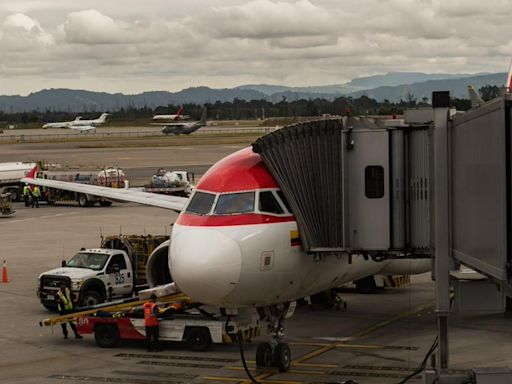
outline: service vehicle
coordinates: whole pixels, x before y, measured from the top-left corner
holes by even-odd
[[[61,267],[43,273],[39,276],[37,294],[42,305],[50,310],[56,310],[58,304],[57,292],[63,282],[71,291],[72,299],[76,306],[91,306],[118,298],[129,297],[140,290],[147,288],[146,271],[146,265],[150,255],[159,245],[168,240],[168,236],[131,236],[123,235],[121,236],[110,236],[102,239],[100,248],[83,249],[77,253],[67,262],[63,261]]]
[[[4,193],[10,193],[12,201],[20,201],[22,197],[23,183],[20,182],[20,179],[24,177],[35,167],[36,163],[34,162],[8,162],[6,163],[0,163],[0,187]]]
[[[128,186],[128,182],[122,169],[114,167],[108,168],[102,168],[98,167],[94,169],[78,167],[63,166],[58,164],[42,164],[37,173],[37,178],[69,182],[106,187],[117,188],[124,188]],[[42,187],[42,195],[41,200],[45,201],[49,204],[54,204],[60,201],[77,201],[80,207],[88,207],[97,203],[101,206],[110,206],[113,202],[104,198],[88,194],[47,187]]]
[[[163,310],[159,318],[159,340],[164,341],[170,341],[185,342],[192,351],[205,351],[209,349],[212,343],[222,343],[227,341],[232,342],[231,337],[226,332],[226,326],[227,318],[220,315],[218,309],[215,314],[208,313],[199,307],[183,310],[176,313],[172,304]],[[108,314],[110,313],[100,312],[94,315],[78,317],[77,322],[78,331],[81,335],[94,334],[97,345],[104,348],[116,347],[121,340],[145,340],[145,328],[142,310],[138,309],[129,312]],[[243,328],[245,340],[249,341],[259,335],[258,318],[254,316],[251,325]]]
[[[15,210],[12,205],[11,198],[11,194],[9,193],[0,193],[0,217],[6,217],[14,215],[15,211]]]
[[[146,192],[170,195],[189,197],[193,190],[194,173],[185,171],[169,171],[160,167],[153,175],[150,183],[144,186],[143,191]]]
[[[231,318],[224,315],[222,310],[215,307],[205,306],[195,302],[182,293],[172,293],[157,298],[157,304],[160,308],[159,321],[159,337],[161,341],[171,341],[186,342],[189,348],[194,351],[205,351],[214,343],[230,343],[234,341],[230,335],[242,332],[244,340],[248,342],[260,335],[259,317],[257,311],[253,310],[250,317],[243,325],[233,322]],[[93,334],[97,345],[104,348],[116,347],[123,340],[145,340],[145,330],[142,306],[147,300],[141,298],[145,293],[141,291],[141,297],[100,304],[68,314],[46,319],[40,322],[40,326],[51,326],[76,320],[78,332],[82,335]]]

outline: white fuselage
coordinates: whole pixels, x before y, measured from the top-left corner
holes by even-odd
[[[387,268],[387,273],[392,275],[395,263],[398,269],[412,273],[427,272],[430,268],[430,260],[404,264],[389,260],[377,262],[365,258],[361,255],[329,255],[318,258],[304,252],[300,245],[291,246],[290,233],[297,230],[297,224],[294,220],[282,223],[228,226],[224,227],[195,227],[174,225],[171,241],[169,265],[174,280],[180,289],[196,300],[205,303],[228,307],[253,306],[263,306],[297,299],[371,275],[379,273],[383,268]]]

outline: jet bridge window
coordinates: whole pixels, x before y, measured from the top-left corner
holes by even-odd
[[[365,169],[365,193],[366,197],[371,199],[382,198],[384,195],[384,168],[381,166],[367,166]]]
[[[220,215],[229,214],[233,214],[250,213],[254,211],[255,201],[255,192],[246,192],[242,193],[221,194],[218,199],[215,209],[214,213]]]
[[[259,211],[264,212],[275,214],[284,214],[283,210],[271,191],[264,191],[259,193]]]
[[[192,198],[188,206],[187,207],[186,212],[198,214],[203,215],[209,214],[213,205],[215,199],[215,195],[210,193],[200,192],[196,192]]]

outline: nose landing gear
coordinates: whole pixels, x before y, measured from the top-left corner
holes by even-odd
[[[272,338],[271,342],[263,342],[258,345],[256,353],[256,363],[258,367],[277,367],[280,372],[286,372],[290,369],[291,363],[291,351],[289,345],[283,342],[284,332],[283,322],[289,309],[289,303],[262,308],[262,310],[268,323],[268,333],[271,334]]]

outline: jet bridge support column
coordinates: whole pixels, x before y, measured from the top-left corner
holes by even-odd
[[[436,369],[438,379],[440,374],[447,373],[448,367],[448,317],[450,313],[450,288],[449,281],[450,259],[450,219],[449,188],[449,143],[448,126],[450,97],[448,92],[434,92],[432,96],[434,112],[434,200],[434,220],[435,224],[434,239],[434,263],[436,302],[436,312],[438,320],[438,347]]]

